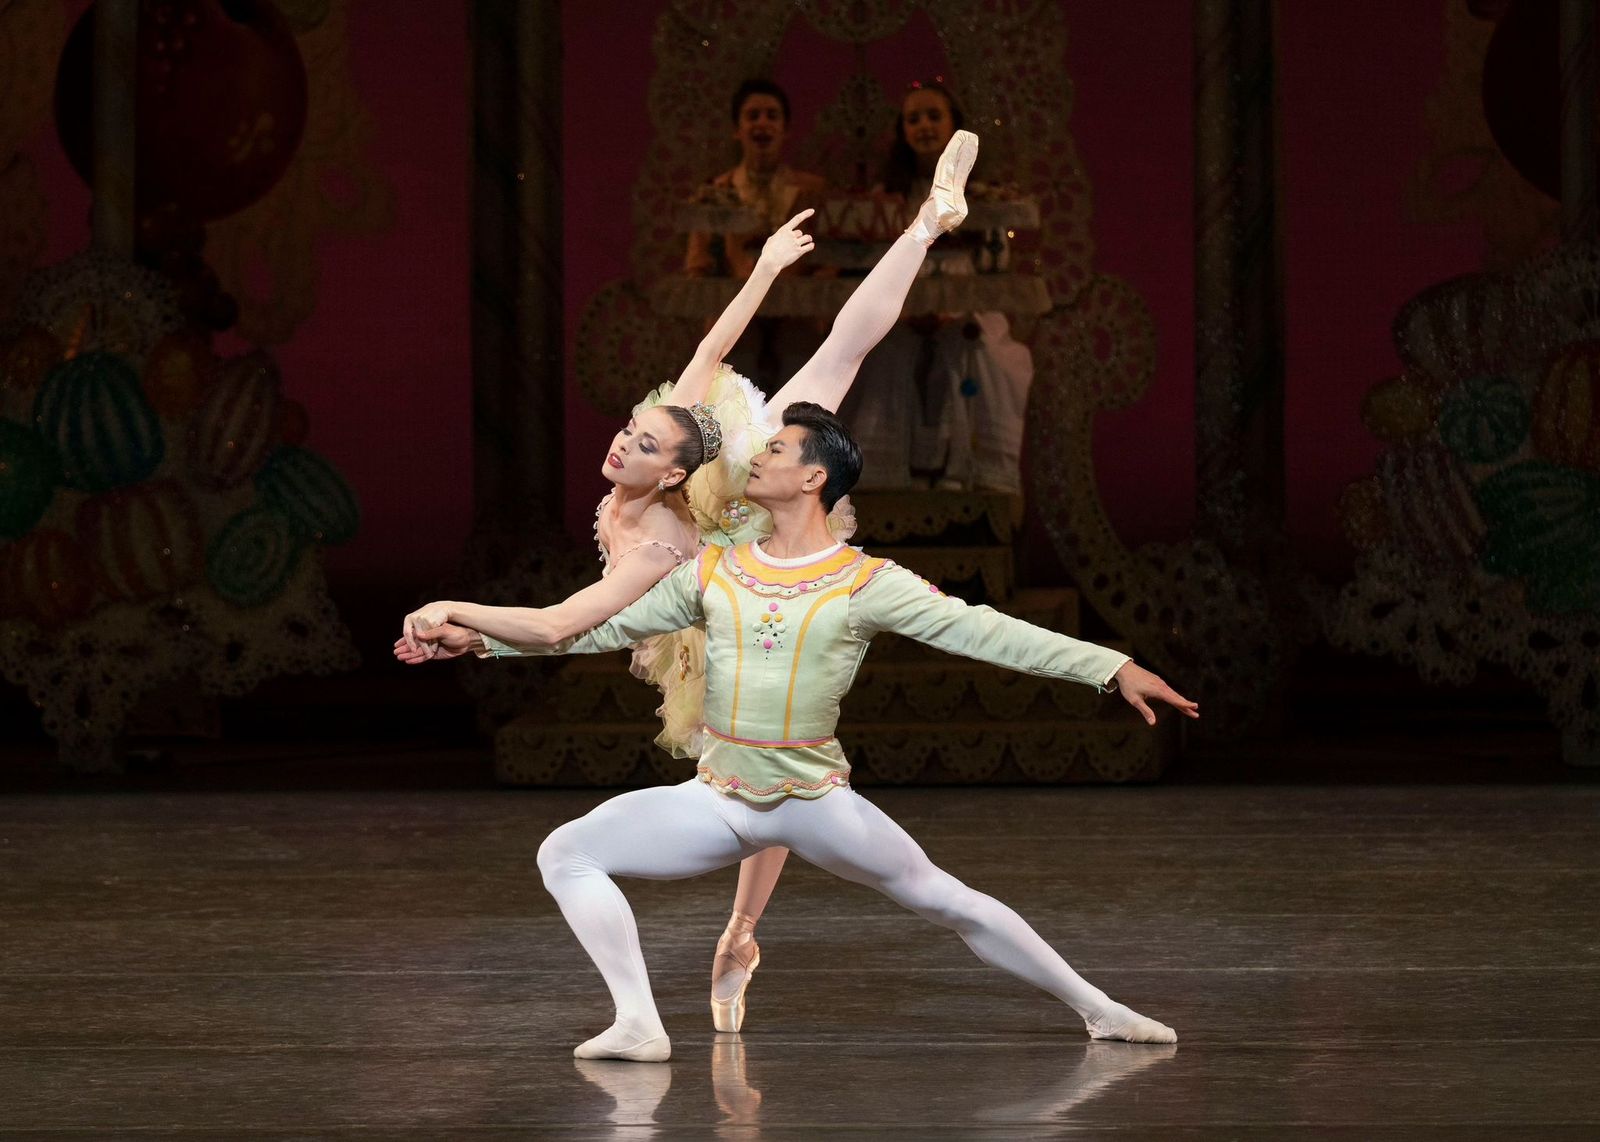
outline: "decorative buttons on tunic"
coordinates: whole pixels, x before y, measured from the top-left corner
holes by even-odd
[[[768,652],[782,647],[787,628],[783,613],[779,609],[779,603],[769,602],[766,609],[752,625],[754,632],[754,641],[757,647]]]

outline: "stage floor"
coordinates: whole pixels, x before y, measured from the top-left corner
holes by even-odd
[[[538,882],[533,855],[548,829],[599,801],[596,792],[467,791],[34,795],[0,799],[0,1131],[9,1139],[103,1134],[171,1138],[812,1138],[832,1130],[864,1138],[1583,1139],[1600,1134],[1600,788],[1550,787],[1204,787],[868,791],[944,866],[1015,906],[1094,983],[1179,1029],[1176,1048],[1089,1043],[1070,1010],[975,960],[958,939],[862,890],[793,861],[761,930],[763,955],[742,1037],[713,1033],[704,1001],[710,953],[732,895],[733,870],[678,884],[626,882],[675,1053],[669,1065],[575,1063],[570,1048],[610,1022],[606,992]]]

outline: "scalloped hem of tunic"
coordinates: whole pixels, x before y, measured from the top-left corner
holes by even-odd
[[[788,779],[768,787],[752,787],[736,775],[724,778],[714,774],[703,764],[696,769],[699,780],[710,785],[719,792],[759,803],[774,802],[790,797],[817,799],[836,789],[849,787],[849,770],[831,771],[816,782],[807,782]]]

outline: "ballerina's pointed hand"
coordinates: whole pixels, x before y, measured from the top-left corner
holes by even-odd
[[[815,214],[814,209],[806,209],[794,216],[768,238],[763,248],[762,257],[777,269],[782,269],[792,264],[814,247],[814,238],[799,228],[800,224]]]
[[[1150,701],[1164,702],[1190,718],[1199,718],[1198,704],[1181,696],[1157,675],[1129,661],[1118,670],[1114,677],[1123,698],[1141,714],[1148,724],[1155,725],[1156,715],[1149,705]]]
[[[407,615],[403,623],[402,638],[414,650],[421,650],[421,641],[417,637],[417,632],[444,625],[449,622],[449,606],[442,602],[434,602],[418,609]]]

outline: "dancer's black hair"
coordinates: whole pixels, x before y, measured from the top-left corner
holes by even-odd
[[[840,418],[821,406],[810,402],[794,402],[786,407],[782,419],[785,426],[801,426],[807,433],[800,455],[802,463],[823,465],[827,474],[821,497],[824,508],[830,512],[837,502],[851,490],[859,479],[864,464],[861,449]]]

